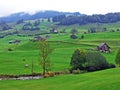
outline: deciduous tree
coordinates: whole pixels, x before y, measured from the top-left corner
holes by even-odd
[[[120,47],[117,53],[115,61],[118,66],[120,67]]]
[[[45,75],[46,72],[48,72],[51,66],[51,63],[49,57],[53,50],[49,45],[49,43],[44,39],[42,39],[39,44],[39,48],[40,54],[39,52],[40,60],[40,64],[42,67],[43,71],[43,75]]]
[[[83,70],[85,65],[86,60],[85,57],[85,51],[81,49],[76,49],[73,54],[71,58],[70,66],[71,64],[73,71],[75,69],[79,69]]]

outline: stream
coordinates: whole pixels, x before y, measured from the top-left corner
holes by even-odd
[[[0,80],[27,80],[36,79],[40,79],[44,77],[42,76],[22,76],[18,77],[14,78],[16,77],[11,78],[13,77],[5,78],[0,78]]]

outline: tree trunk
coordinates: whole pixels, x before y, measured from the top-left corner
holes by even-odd
[[[43,75],[45,75],[45,68],[46,70],[45,66],[45,62],[43,65]]]

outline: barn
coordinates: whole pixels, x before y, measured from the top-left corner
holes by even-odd
[[[13,40],[9,41],[9,44],[17,44],[21,42],[21,40]]]
[[[37,41],[45,40],[47,39],[41,36],[36,36],[32,39],[29,40],[34,42]]]
[[[98,47],[97,45],[97,50],[99,50],[101,52],[106,52],[106,53],[110,52],[110,48],[108,44],[106,43],[101,43]]]
[[[58,32],[58,30],[50,30],[50,33],[57,34]]]

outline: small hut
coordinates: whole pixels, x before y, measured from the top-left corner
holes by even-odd
[[[98,47],[97,45],[97,49],[101,52],[106,52],[106,53],[110,52],[110,48],[107,43],[101,43]]]
[[[55,29],[51,30],[50,29],[50,33],[57,34],[58,32],[58,30],[53,30]]]
[[[47,39],[41,36],[36,36],[32,39],[29,40],[34,42],[37,41],[39,41]]]
[[[13,40],[9,41],[9,44],[17,44],[21,42],[21,40]]]

